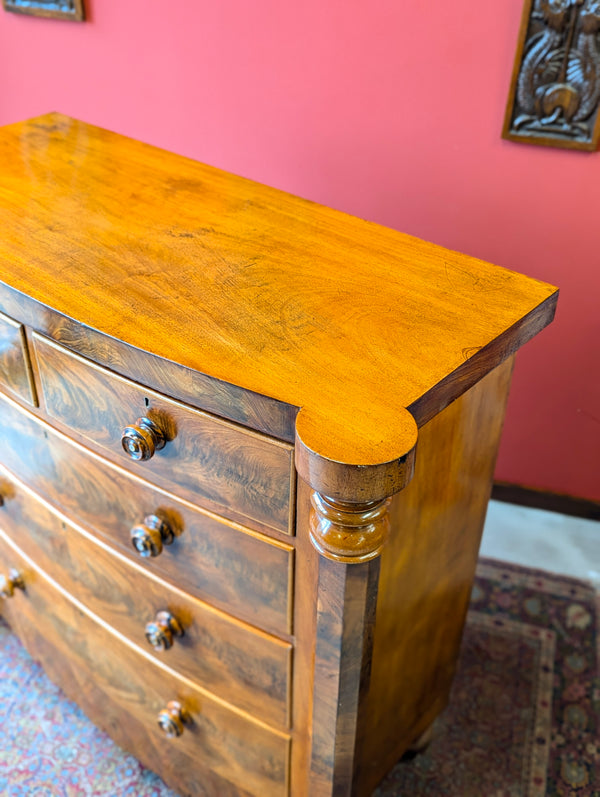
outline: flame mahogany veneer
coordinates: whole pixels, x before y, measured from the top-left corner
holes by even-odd
[[[515,352],[552,320],[558,292],[548,285],[54,113],[1,129],[0,256],[0,610],[34,655],[96,723],[182,794],[282,796],[367,795],[404,752],[421,739],[444,706],[451,687],[489,494]]]

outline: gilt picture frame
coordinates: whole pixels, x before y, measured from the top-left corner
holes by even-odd
[[[85,21],[84,0],[3,0],[3,6],[6,11],[41,17],[63,19],[77,21]]]

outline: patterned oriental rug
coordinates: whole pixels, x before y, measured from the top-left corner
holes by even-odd
[[[433,740],[427,752],[395,767],[375,793],[377,797],[442,797],[540,797],[545,794],[572,797],[600,797],[600,695],[597,597],[589,585],[572,579],[488,560],[480,560],[458,669],[449,707],[437,721]],[[162,781],[120,750],[53,686],[0,620],[0,794],[10,797],[72,797],[99,795],[142,797],[174,797]]]

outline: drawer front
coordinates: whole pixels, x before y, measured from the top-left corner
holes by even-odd
[[[9,473],[0,468],[0,479],[5,485],[6,496],[0,511],[0,528],[49,575],[99,617],[140,647],[162,660],[167,665],[227,701],[265,721],[283,727],[289,726],[289,687],[291,663],[291,645],[236,621],[139,570],[125,558],[55,513]],[[145,632],[147,624],[154,623],[159,612],[168,612],[183,633],[171,635],[169,648],[157,651],[148,642]],[[169,624],[161,617],[162,625],[167,627],[160,639],[169,641]]]
[[[63,511],[66,516],[113,541],[120,550],[148,570],[166,579],[180,589],[269,631],[288,634],[291,627],[291,594],[293,550],[290,546],[257,535],[199,510],[130,475],[69,439],[0,394],[0,461],[19,479]],[[172,544],[166,545],[158,557],[143,559],[136,554],[130,540],[130,530],[154,512],[168,519],[176,535]]]
[[[35,406],[36,400],[35,393],[23,326],[17,322],[0,313],[0,384],[3,389],[29,403]]]
[[[124,428],[135,425],[140,418],[147,418],[163,431],[168,442],[149,459],[134,463],[140,475],[183,496],[188,500],[218,512],[226,510],[262,526],[290,534],[292,526],[293,447],[180,404],[106,370],[35,334],[35,348],[45,404],[48,414],[94,443],[129,463],[130,458],[123,449],[121,439]]]
[[[13,597],[0,601],[0,612],[68,695],[78,702],[94,722],[105,729],[122,745],[171,784],[188,794],[215,796],[245,794],[280,797],[287,794],[290,738],[231,710],[168,669],[147,658],[76,605],[24,554],[0,531],[0,573],[14,567],[22,576],[25,590],[15,588]],[[173,739],[166,738],[158,726],[157,715],[171,701],[179,701],[186,713],[183,735]]]

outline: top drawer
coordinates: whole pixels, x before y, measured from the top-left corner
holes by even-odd
[[[43,394],[48,414],[89,440],[112,452],[121,461],[130,459],[123,448],[121,438],[125,427],[139,426],[143,436],[153,438],[157,444],[150,458],[136,463],[140,474],[192,501],[215,511],[253,521],[255,525],[291,534],[294,480],[293,447],[178,403],[102,368],[35,334],[34,341]],[[137,419],[147,419],[164,435],[166,442],[162,448],[151,427],[146,431]]]
[[[36,403],[28,354],[25,339],[24,330],[21,324],[0,313],[0,385],[9,392],[21,399],[33,405]]]

